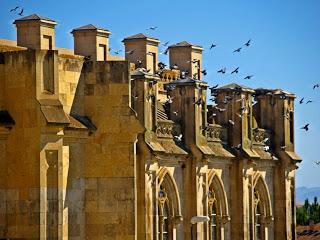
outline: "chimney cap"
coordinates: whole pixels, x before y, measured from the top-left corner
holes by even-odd
[[[14,22],[14,24],[16,24],[20,22],[33,21],[37,21],[46,23],[54,25],[58,24],[57,23],[57,22],[49,18],[40,16],[40,15],[37,14],[33,14],[31,15],[17,19]]]
[[[170,47],[167,48],[194,48],[199,50],[203,50],[202,46],[193,44],[189,42],[185,41],[183,41],[178,43],[168,46]]]
[[[71,33],[74,34],[76,32],[96,32],[102,34],[109,35],[112,33],[107,29],[105,29],[92,24],[87,24],[89,25],[86,25],[73,29]]]
[[[133,40],[146,40],[148,41],[160,43],[159,39],[151,37],[148,36],[142,33],[140,33],[124,38],[122,42]]]
[[[254,93],[255,92],[254,89],[247,87],[246,86],[234,83],[233,83],[226,85],[216,89],[219,91],[232,91],[230,92],[236,91],[247,92]]]

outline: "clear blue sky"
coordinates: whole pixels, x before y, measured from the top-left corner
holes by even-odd
[[[302,97],[316,101],[308,105],[300,105],[296,103],[296,151],[304,159],[297,174],[297,186],[320,186],[320,166],[315,165],[314,161],[320,161],[320,89],[313,91],[311,86],[320,81],[320,0],[199,0],[195,1],[185,0],[164,0],[160,1],[140,0],[121,0],[107,1],[99,0],[83,1],[79,0],[51,1],[27,0],[0,0],[0,38],[15,39],[15,29],[12,23],[17,16],[8,12],[11,8],[17,5],[25,7],[25,15],[36,13],[56,20],[58,24],[56,31],[56,46],[69,48],[73,48],[73,40],[70,32],[73,28],[90,23],[109,29],[112,33],[110,40],[112,49],[123,49],[121,41],[125,36],[141,32],[147,32],[146,28],[153,26],[158,26],[158,30],[149,34],[169,43],[185,40],[208,47],[212,41],[220,45],[213,51],[204,51],[204,67],[209,71],[205,79],[210,84],[222,85],[233,81],[253,87],[283,88],[296,94],[298,99]],[[239,66],[240,70],[238,76],[227,75],[222,77],[216,73],[218,69],[225,66],[229,69]],[[252,41],[252,46],[239,54],[232,54],[233,50],[246,42],[250,37]],[[310,130],[307,134],[299,128],[306,123],[310,123]],[[253,80],[241,80],[247,74],[255,75]],[[160,59],[167,61],[164,57]]]

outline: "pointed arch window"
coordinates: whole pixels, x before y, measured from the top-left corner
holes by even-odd
[[[262,226],[261,221],[262,215],[261,206],[260,197],[258,192],[255,192],[255,240],[262,240]]]
[[[159,226],[158,227],[158,239],[161,240],[169,240],[171,239],[171,235],[170,224],[171,226],[170,219],[170,212],[167,194],[165,188],[164,189],[161,185],[159,193],[158,216],[159,216],[158,222]]]
[[[218,238],[217,221],[217,211],[216,200],[215,195],[213,191],[209,191],[208,197],[209,207],[209,215],[210,219],[209,224],[209,230],[210,240],[217,240]]]

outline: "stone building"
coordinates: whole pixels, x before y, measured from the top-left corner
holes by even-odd
[[[56,48],[54,38],[55,21],[35,14],[14,21],[17,28],[17,42],[0,39],[0,239],[112,239],[127,240],[131,239],[174,240],[285,240],[296,239],[295,226],[295,172],[300,161],[294,150],[294,95],[279,89],[253,89],[235,84],[210,89],[217,105],[207,105],[209,86],[202,80],[202,48],[185,41],[169,46],[170,69],[158,63],[158,50],[159,40],[142,34],[137,34],[124,39],[125,58],[112,56],[109,51],[109,31],[90,24],[73,29],[74,50]],[[201,221],[190,223],[196,215]]]

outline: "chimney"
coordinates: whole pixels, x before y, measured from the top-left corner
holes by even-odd
[[[270,129],[274,134],[274,142],[276,149],[280,150],[281,148],[285,148],[286,151],[294,151],[294,101],[295,97],[294,94],[278,89],[272,90],[259,88],[261,89],[256,89],[256,97],[257,103],[255,108],[257,117],[257,120],[262,128]]]
[[[123,40],[125,47],[125,57],[129,62],[134,63],[138,67],[144,68],[152,74],[156,73],[158,69],[158,46],[160,42],[159,40],[155,38],[149,37],[141,33],[128,37]]]
[[[190,43],[186,41],[184,41],[173,45],[169,46],[169,54],[170,64],[171,66],[176,65],[178,66],[181,71],[187,71],[189,77],[194,78],[198,80],[202,80],[202,54],[203,48],[200,46],[195,45]]]
[[[57,24],[55,21],[45,17],[42,17],[36,14],[28,16],[15,20],[14,24],[16,25],[17,29],[17,45],[22,47],[26,47],[31,49],[46,50],[50,50],[54,49],[54,43],[55,25]]]
[[[91,60],[96,61],[106,61],[108,57],[109,53],[109,35],[112,33],[106,29],[100,28],[91,24],[74,29],[71,33],[72,33],[74,37],[74,54],[79,55],[90,57]]]

